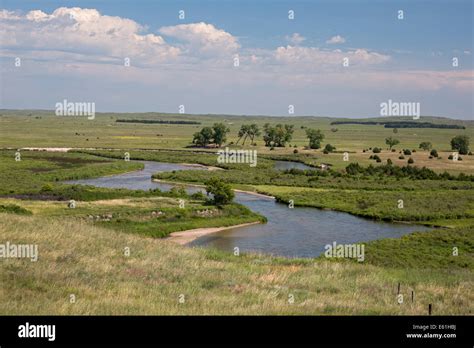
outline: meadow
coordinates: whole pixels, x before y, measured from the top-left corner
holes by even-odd
[[[440,124],[457,124],[466,129],[401,128],[396,132],[382,125],[332,124],[333,118],[208,115],[99,113],[94,120],[76,117],[56,117],[49,111],[0,111],[0,241],[19,241],[39,244],[40,258],[37,263],[13,259],[1,260],[0,312],[6,314],[383,314],[426,314],[428,304],[434,304],[434,314],[472,314],[474,275],[474,155],[462,155],[462,161],[452,161],[449,140],[456,135],[467,135],[474,141],[474,122],[427,117],[422,120]],[[288,259],[257,254],[232,254],[212,249],[188,248],[163,239],[172,232],[204,227],[222,227],[257,221],[264,223],[266,218],[236,203],[218,207],[210,205],[204,196],[187,194],[179,188],[183,184],[203,184],[212,177],[229,184],[234,188],[271,195],[284,204],[336,210],[375,220],[399,221],[440,227],[429,231],[416,233],[395,239],[384,239],[366,243],[366,260],[362,264],[352,260],[318,258],[312,259]],[[131,159],[178,163],[193,163],[219,168],[208,171],[177,171],[155,174],[152,178],[174,183],[176,188],[169,192],[102,188],[62,183],[67,180],[93,178],[143,169],[142,163],[123,161],[127,151]],[[214,148],[190,147],[193,133],[216,122],[224,122],[230,129],[226,144],[232,148],[258,150],[258,165],[218,163]],[[261,127],[267,122],[294,124],[294,137],[286,147],[269,149],[259,137],[255,145],[235,146],[241,124],[256,123]],[[307,149],[306,128],[321,129],[325,135],[323,146],[328,143],[336,146],[336,152]],[[328,164],[328,170],[275,170],[276,160],[301,162],[313,167]],[[16,150],[28,147],[68,148],[69,152],[30,151],[20,150],[21,161],[15,161]],[[429,152],[417,148],[422,141],[430,141],[441,157],[429,159]],[[406,300],[414,290],[415,301],[397,302],[396,286],[399,282]],[[407,167],[403,175],[368,168],[386,169],[389,158],[394,169]],[[392,136],[400,140],[393,153],[385,144],[385,138]],[[371,159],[373,147],[381,147],[380,162]],[[347,168],[350,163],[361,165],[362,171],[354,174]],[[399,152],[403,149],[417,150],[402,160]],[[115,122],[119,119],[137,119],[143,122]],[[76,200],[76,209],[67,207],[70,200]],[[75,304],[68,300],[72,293],[78,298]],[[453,247],[459,248],[459,255],[453,256]],[[130,256],[124,255],[124,248],[130,248]],[[343,152],[348,152],[349,161],[343,159]],[[407,158],[412,157],[415,163],[408,165]],[[179,200],[185,200],[185,208],[180,207]],[[287,302],[291,294],[295,299],[294,303]],[[160,123],[143,123],[155,119]]]
[[[2,183],[0,191],[0,210],[60,218],[65,217],[74,217],[79,220],[85,220],[92,224],[100,224],[122,232],[143,234],[153,237],[165,237],[172,232],[204,227],[215,227],[228,226],[257,221],[264,221],[263,217],[253,213],[246,208],[236,204],[220,207],[210,206],[206,201],[205,196],[189,195],[178,186],[169,192],[161,192],[158,188],[150,191],[121,189],[99,188],[90,186],[62,184],[62,181],[97,177],[122,173],[142,169],[142,163],[122,161],[84,154],[36,151],[23,152],[21,161],[15,161],[15,151],[0,151],[0,179]],[[76,209],[70,209],[68,205],[70,200],[76,200]],[[180,200],[184,201],[184,207],[180,209]]]
[[[428,304],[433,304],[433,314],[473,314],[474,307],[472,256],[469,261],[469,268],[463,268],[461,258],[452,265],[447,254],[429,253],[433,246],[420,243],[419,237],[402,239],[391,258],[391,250],[373,248],[381,254],[367,259],[384,265],[379,266],[368,263],[338,262],[305,259],[297,260],[247,254],[238,256],[213,250],[186,248],[167,241],[118,232],[70,219],[58,219],[10,214],[0,214],[0,229],[4,241],[20,241],[38,244],[39,261],[9,259],[0,261],[0,310],[2,314],[110,315],[139,314],[184,315],[188,314],[247,315],[265,314],[290,315],[370,315],[427,315]],[[420,256],[430,255],[430,267],[414,262],[415,256],[409,258],[410,268],[403,261],[407,252]],[[436,239],[437,247],[446,249],[454,241],[462,241],[456,237],[451,240]],[[397,284],[400,283],[405,302],[398,304]],[[461,245],[470,245],[469,251],[472,255],[472,237]],[[411,303],[411,291],[414,291],[415,300]],[[71,295],[75,295],[75,302],[71,304]],[[130,255],[126,257],[125,250],[130,250]],[[465,233],[473,234],[472,228]]]

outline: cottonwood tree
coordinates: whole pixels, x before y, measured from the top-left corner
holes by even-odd
[[[192,143],[197,145],[200,146],[206,146],[211,143],[212,140],[214,135],[213,133],[213,129],[210,127],[205,127],[201,129],[201,131],[194,133]]]
[[[453,150],[457,150],[460,154],[464,155],[468,154],[469,150],[469,137],[465,135],[459,135],[451,139],[451,146]]]
[[[273,127],[268,122],[264,126],[264,132],[263,139],[265,143],[265,146],[278,147],[284,147],[287,142],[291,141],[294,130],[294,126],[286,124],[285,125],[279,124]]]
[[[230,130],[227,126],[222,123],[215,123],[212,128],[213,132],[213,141],[219,148],[226,140],[226,136],[230,131]]]
[[[236,143],[237,145],[242,138],[243,138],[243,145],[245,145],[246,139],[250,137],[251,143],[254,143],[254,138],[260,136],[261,132],[259,128],[256,124],[246,125],[244,125],[246,124],[242,125],[238,133],[238,137],[239,137]]]
[[[202,147],[206,146],[212,143],[219,147],[226,141],[226,136],[230,129],[222,123],[215,123],[212,128],[210,127],[205,127],[201,129],[201,131],[194,133],[192,143]]]
[[[400,143],[400,141],[399,140],[392,137],[389,137],[385,139],[386,144],[389,145],[390,149],[391,150],[393,146],[394,146]]]
[[[431,142],[422,142],[421,144],[420,142],[419,148],[423,150],[428,151],[432,148],[432,146]]]
[[[321,131],[321,130],[310,129],[306,129],[306,135],[309,140],[309,147],[312,149],[317,149],[321,148],[321,143],[325,136],[324,135]]]

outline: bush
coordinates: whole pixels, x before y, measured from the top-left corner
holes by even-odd
[[[402,155],[400,155],[399,158],[400,159],[402,160],[406,158]]]
[[[197,191],[199,192],[196,192],[190,195],[190,198],[196,200],[205,200],[206,198],[206,197],[201,191]]]
[[[387,159],[387,165],[392,165],[393,163],[391,159]]]
[[[408,160],[408,164],[413,164],[414,162],[413,158],[410,157]]]
[[[325,148],[323,151],[324,154],[329,154],[329,150],[328,152]]]
[[[44,184],[41,189],[41,192],[49,192],[53,191],[53,186],[51,184],[47,183],[48,184]]]
[[[411,155],[412,154],[410,150],[408,149],[404,149],[403,152],[404,155]]]
[[[396,149],[393,149],[390,151],[395,152],[396,152]]]
[[[182,186],[176,187],[178,186],[174,186],[170,189],[169,193],[171,196],[176,197],[187,197],[187,193],[185,188]]]
[[[294,149],[293,152],[295,154],[297,154],[299,152],[298,149]]]
[[[382,162],[383,161],[379,158],[377,158],[376,161],[378,163]]]
[[[381,153],[381,149],[377,147],[374,147],[372,151],[374,152],[372,153]]]
[[[331,152],[335,150],[336,148],[330,144],[326,144],[325,149],[326,151]]]
[[[449,155],[448,158],[449,160],[453,160],[453,155]]]
[[[223,205],[231,203],[235,196],[235,195],[229,184],[225,183],[221,180],[217,178],[213,178],[206,182],[206,192],[213,195],[213,199],[212,202],[217,205]]]
[[[430,150],[432,147],[432,146],[431,142],[422,142],[421,144],[420,142],[419,148],[426,151]]]
[[[438,157],[438,154],[436,149],[432,149],[430,153],[431,156],[434,157]]]
[[[24,208],[14,204],[8,204],[6,205],[0,205],[0,212],[11,213],[23,215],[32,215],[32,212]]]
[[[381,160],[379,156],[378,155],[374,155],[373,158],[375,160],[377,161],[375,162],[381,162]]]

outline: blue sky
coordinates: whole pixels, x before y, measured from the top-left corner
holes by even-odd
[[[390,99],[402,102],[420,102],[422,114],[473,119],[473,5],[471,0],[431,1],[138,1],[17,1],[3,0],[1,7],[9,13],[0,20],[0,28],[5,33],[0,57],[4,86],[2,90],[2,108],[51,108],[59,99],[95,101],[97,111],[153,111],[176,112],[178,105],[186,105],[186,112],[198,113],[259,114],[286,115],[289,104],[295,105],[295,114],[357,117],[378,116],[380,103]],[[79,8],[76,20],[68,23],[66,16],[75,7]],[[130,56],[132,68],[124,72],[122,59]],[[27,14],[38,9],[44,14],[33,20]],[[341,68],[343,57],[350,57],[350,67]],[[15,67],[11,62],[18,57],[23,58],[21,67]],[[231,64],[237,54],[241,65],[236,68]],[[295,11],[295,20],[289,20],[287,16],[290,9]],[[97,13],[82,15],[83,9],[95,9]],[[186,19],[178,19],[178,10],[185,10]],[[398,10],[404,10],[404,20],[397,19]],[[459,66],[452,67],[452,57],[458,58]],[[116,18],[132,20],[136,24],[126,23]]]

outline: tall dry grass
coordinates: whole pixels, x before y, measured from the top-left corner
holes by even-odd
[[[433,303],[433,314],[472,314],[474,300],[472,271],[453,271],[381,268],[365,264],[343,263],[324,261],[291,261],[259,255],[235,256],[215,251],[192,249],[175,245],[167,241],[116,232],[72,220],[8,214],[0,214],[0,242],[39,244],[39,260],[35,262],[23,259],[0,259],[0,314],[53,314],[58,315],[113,314],[117,315],[160,314],[170,315],[183,314],[327,314],[331,315],[372,314],[427,314],[428,303]],[[397,303],[396,289],[400,281],[404,304]],[[130,248],[130,257],[123,255],[126,247]],[[415,291],[415,302],[411,303],[411,290]],[[76,302],[70,303],[70,294],[75,294]],[[288,301],[292,294],[294,303]]]

